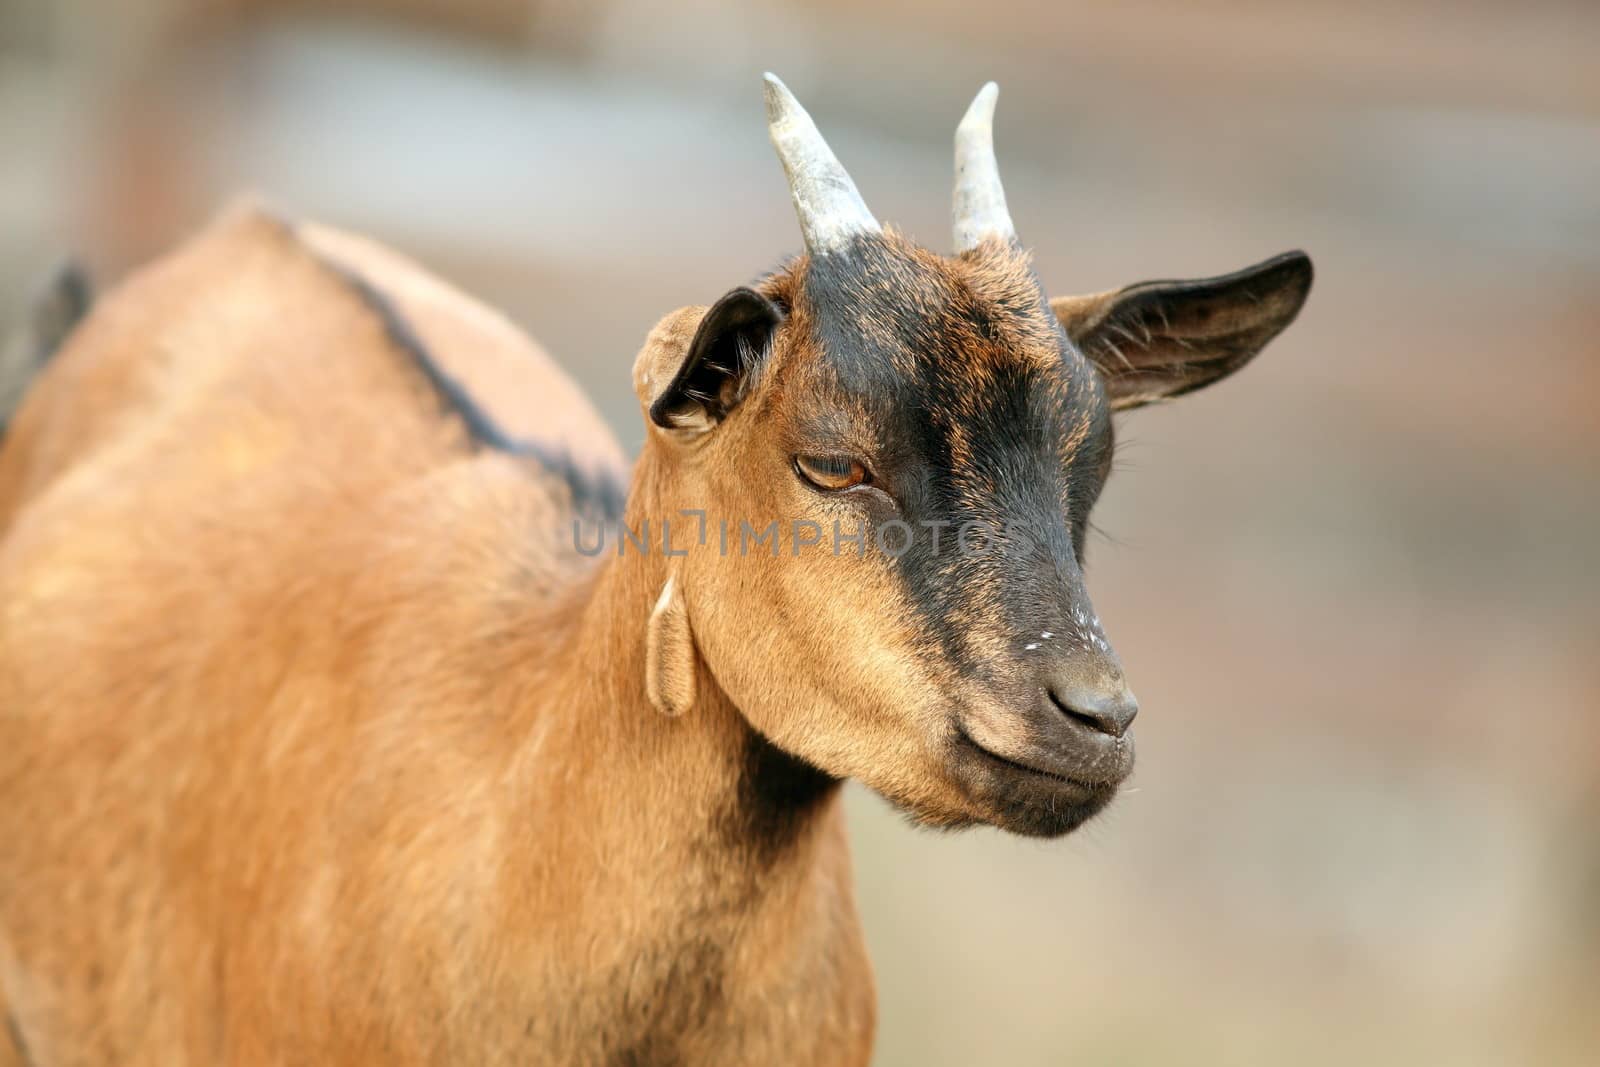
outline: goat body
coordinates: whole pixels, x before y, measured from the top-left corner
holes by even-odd
[[[619,448],[590,406],[553,363],[504,320],[380,247],[327,229],[288,224],[246,205],[98,303],[41,375],[11,426],[0,460],[0,998],[15,1048],[0,1033],[0,1064],[430,1063],[864,1063],[874,1022],[871,980],[853,901],[837,783],[766,744],[708,681],[691,717],[658,715],[646,696],[643,633],[662,578],[658,553],[591,559],[574,550],[571,522],[628,477]]]

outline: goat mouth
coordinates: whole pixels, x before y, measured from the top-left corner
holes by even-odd
[[[1119,760],[1119,772],[1113,778],[1086,778],[1022,762],[989,749],[979,743],[958,723],[953,735],[954,776],[974,807],[974,820],[1029,837],[1055,838],[1074,831],[1110,804],[1131,765],[1131,751]]]
[[[1121,781],[1094,781],[1073,777],[1063,773],[1016,761],[987,748],[975,740],[958,722],[955,726],[955,733],[959,742],[988,762],[1000,765],[1011,771],[1062,784],[1092,796],[1108,796],[1116,791]]]

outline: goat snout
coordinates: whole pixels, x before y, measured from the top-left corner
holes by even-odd
[[[1086,683],[1073,672],[1062,677],[1049,680],[1045,688],[1046,697],[1058,712],[1077,725],[1087,730],[1119,739],[1126,734],[1139,711],[1137,699],[1119,675],[1096,684]]]

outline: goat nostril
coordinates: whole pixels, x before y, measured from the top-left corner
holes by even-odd
[[[1137,715],[1138,705],[1132,694],[1126,689],[1111,693],[1067,691],[1063,692],[1051,687],[1049,694],[1051,701],[1063,715],[1086,728],[1119,739],[1124,736]]]

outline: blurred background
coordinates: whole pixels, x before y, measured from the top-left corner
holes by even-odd
[[[633,449],[643,436],[627,373],[648,327],[671,308],[710,301],[797,250],[799,235],[764,128],[758,72],[778,70],[807,104],[876,212],[936,248],[947,247],[953,125],[984,79],[1002,82],[997,139],[1012,215],[1055,294],[1232,270],[1293,246],[1311,251],[1319,276],[1302,318],[1239,378],[1174,406],[1132,414],[1091,553],[1091,589],[1143,702],[1135,788],[1086,831],[1059,843],[915,832],[865,790],[850,795],[861,904],[881,986],[880,1064],[1600,1064],[1600,121],[1600,5],[1586,0],[1030,3],[1025,0],[794,0],[787,2],[587,0],[0,0],[0,329],[53,261],[72,251],[107,281],[180,240],[240,187],[259,190],[290,211],[378,236],[510,313],[560,357]]]

